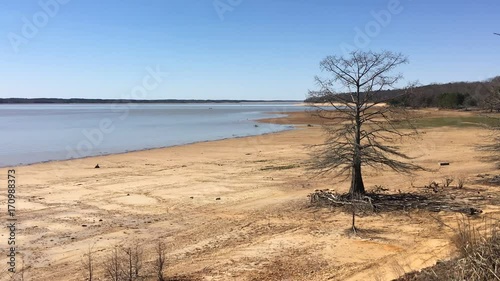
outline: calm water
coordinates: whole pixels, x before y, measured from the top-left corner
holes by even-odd
[[[28,164],[52,160],[60,160],[170,146],[204,141],[263,134],[291,129],[293,127],[280,125],[256,123],[257,119],[271,117],[270,112],[279,112],[302,111],[305,107],[279,103],[253,104],[239,104],[132,104],[114,105],[108,104],[90,105],[0,105],[0,167]]]

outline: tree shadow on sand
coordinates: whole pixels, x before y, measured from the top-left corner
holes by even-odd
[[[356,228],[355,217],[360,217],[383,213],[397,212],[404,213],[419,210],[431,212],[451,212],[460,213],[470,216],[476,216],[481,215],[482,211],[479,205],[498,204],[498,197],[493,194],[488,194],[484,190],[470,189],[442,188],[440,189],[424,189],[418,193],[399,193],[395,194],[383,193],[369,193],[354,200],[350,194],[340,194],[330,190],[317,190],[309,195],[311,206],[316,207],[325,207],[337,209],[352,215],[352,224],[349,232],[356,234],[370,233],[370,230]]]

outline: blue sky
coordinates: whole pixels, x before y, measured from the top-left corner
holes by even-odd
[[[319,61],[328,55],[340,55],[346,50],[345,46],[377,51],[384,49],[407,54],[411,63],[400,68],[408,82],[417,80],[422,83],[483,80],[500,74],[500,37],[492,34],[500,31],[498,16],[500,0],[473,1],[385,0],[342,1],[322,0],[114,0],[0,0],[0,97],[56,97],[127,98],[148,74],[147,68],[158,68],[167,74],[159,85],[144,95],[145,99],[304,99],[309,90],[315,90],[314,76],[320,74]],[[37,32],[26,32],[27,26],[33,24]],[[382,20],[373,14],[386,15]]]

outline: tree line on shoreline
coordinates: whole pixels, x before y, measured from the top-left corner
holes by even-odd
[[[485,81],[469,82],[455,82],[443,84],[439,84],[435,83],[413,88],[411,94],[405,95],[400,94],[405,90],[385,90],[378,93],[377,99],[389,100],[389,104],[395,106],[406,106],[414,108],[422,108],[431,107],[447,109],[464,109],[477,108],[487,110],[491,112],[494,111],[500,112],[500,75]],[[304,101],[310,103],[325,103],[332,99],[327,96],[323,95],[312,95]],[[350,94],[342,94],[347,96]]]

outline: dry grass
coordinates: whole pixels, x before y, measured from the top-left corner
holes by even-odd
[[[470,219],[464,217],[458,224],[458,229],[452,240],[459,253],[459,257],[445,262],[441,262],[432,267],[426,268],[419,272],[409,273],[396,280],[403,281],[410,281],[457,280],[479,281],[488,280],[500,280],[500,230],[498,221],[485,221],[483,227],[474,226]]]
[[[498,223],[486,223],[483,231],[473,226],[468,219],[463,219],[459,224],[458,232],[454,238],[453,241],[460,253],[462,258],[457,261],[456,273],[460,280],[500,280],[500,233]]]
[[[460,189],[464,188],[465,185],[467,181],[465,177],[461,176],[459,178],[458,176],[457,183],[457,188]]]

